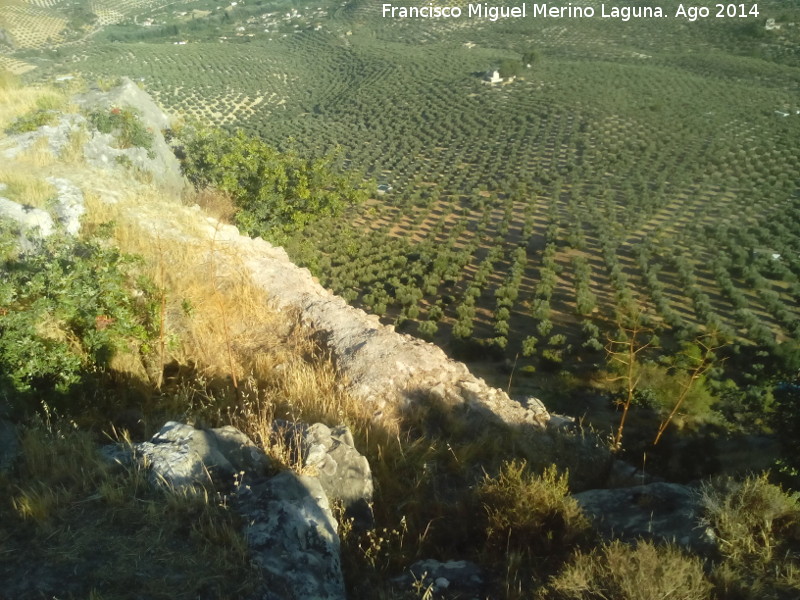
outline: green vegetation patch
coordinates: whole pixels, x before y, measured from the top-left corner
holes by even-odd
[[[156,310],[150,299],[151,285],[145,281],[136,282],[132,269],[134,259],[96,239],[84,241],[54,236],[42,241],[38,250],[20,257],[16,252],[12,232],[6,228],[2,233],[3,251],[0,278],[0,390],[23,413],[46,402],[74,415],[89,408],[90,389],[97,390],[109,369],[112,358],[121,351],[148,352],[153,330],[152,311]]]
[[[148,155],[152,158],[154,157],[153,149],[154,137],[152,130],[142,123],[136,110],[128,107],[111,107],[110,109],[93,111],[88,116],[89,120],[100,132],[115,135],[121,148],[142,148],[148,151]]]
[[[559,474],[555,465],[548,466],[539,476],[530,472],[525,461],[513,460],[504,464],[496,477],[486,476],[478,488],[478,496],[486,512],[486,550],[493,558],[501,557],[511,565],[540,569],[547,563],[556,564],[564,559],[578,544],[591,538],[589,521],[583,513],[577,501],[571,496],[566,475]]]
[[[235,218],[238,225],[252,235],[267,235],[273,237],[280,232],[302,230],[309,223],[322,217],[338,216],[346,207],[366,200],[369,188],[352,176],[337,174],[333,168],[334,157],[330,156],[319,159],[304,158],[292,151],[280,153],[263,142],[240,131],[232,136],[218,130],[196,130],[188,132],[185,140],[183,169],[188,179],[199,188],[212,187],[229,194],[239,208]]]
[[[728,477],[719,478],[708,483],[702,488],[702,500],[705,522],[715,534],[723,560],[711,574],[721,597],[754,600],[758,598],[792,598],[800,587],[800,492],[786,492],[780,487],[769,482],[767,474],[739,480]]]
[[[590,553],[579,553],[567,567],[551,581],[540,597],[549,600],[646,600],[656,598],[670,598],[676,600],[711,600],[713,587],[705,577],[701,560],[687,555],[673,547],[659,547],[650,542],[642,541],[632,546],[617,540]]]
[[[41,127],[48,125],[52,125],[58,120],[58,113],[54,111],[41,109],[37,110],[17,118],[6,130],[7,133],[12,135],[31,132],[36,130]]]
[[[52,94],[47,94],[38,98],[36,102],[36,108],[14,120],[6,129],[6,133],[10,135],[30,132],[47,125],[52,125],[57,122],[60,110],[65,106],[65,99],[60,96]],[[18,84],[13,78],[7,78],[0,81],[0,89],[11,88]]]

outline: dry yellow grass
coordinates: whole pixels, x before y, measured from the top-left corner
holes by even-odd
[[[210,189],[195,192],[189,202],[193,202],[200,206],[206,213],[216,218],[224,223],[232,223],[236,211],[236,207],[231,197],[227,194],[221,191]]]
[[[86,193],[88,213],[86,224],[90,229],[103,222],[114,221],[114,239],[123,251],[144,257],[143,271],[164,291],[163,314],[165,337],[174,334],[177,338],[177,344],[165,343],[163,362],[196,363],[205,377],[228,377],[236,384],[249,375],[263,381],[279,381],[287,396],[295,398],[304,411],[317,407],[325,413],[342,401],[342,393],[336,391],[337,378],[325,360],[317,361],[317,350],[294,316],[286,313],[276,314],[270,307],[267,292],[253,285],[236,251],[197,228],[203,219],[193,212],[163,200],[158,192],[147,186],[138,186],[129,194],[113,203],[106,202],[96,193]],[[172,231],[179,233],[180,241],[157,234],[148,228],[149,213],[154,221],[169,213]]]
[[[349,425],[360,442],[387,445],[387,436],[395,439],[398,420],[383,419],[378,430],[372,420],[374,408],[350,395],[332,363],[293,314],[272,310],[267,292],[253,285],[237,249],[217,240],[197,225],[205,223],[205,216],[163,199],[152,187],[141,185],[122,193],[113,204],[104,201],[99,194],[86,192],[88,217],[85,222],[88,230],[111,220],[114,224],[114,240],[124,252],[143,256],[142,270],[163,292],[157,308],[160,331],[147,377],[150,382],[170,390],[171,411],[192,416],[200,425],[234,424],[284,464],[290,459],[272,434],[272,422],[275,417]],[[157,233],[147,224],[162,220],[169,214],[171,233],[169,238]],[[166,372],[189,371],[184,379],[161,381],[162,366],[172,365]],[[138,359],[124,364],[120,358],[114,366],[143,376]],[[113,188],[110,182],[100,182],[100,187]]]
[[[61,162],[71,166],[75,166],[84,162],[84,145],[89,141],[89,135],[86,129],[81,128],[71,132],[68,138],[67,143],[61,151],[59,158]]]
[[[0,519],[3,535],[3,560],[9,571],[23,571],[28,564],[48,564],[48,572],[85,573],[86,577],[46,578],[47,597],[101,598],[93,589],[103,589],[103,598],[123,598],[131,588],[150,598],[224,598],[233,595],[249,596],[261,580],[258,571],[250,566],[246,541],[234,516],[210,493],[201,494],[150,486],[147,471],[138,464],[113,467],[98,454],[93,434],[59,423],[20,428],[20,458],[14,471],[5,475],[9,500],[0,504]],[[12,587],[12,596],[22,588],[21,596],[45,594],[37,583],[24,578]],[[166,588],[164,581],[179,582]]]
[[[34,142],[31,146],[18,154],[15,160],[18,169],[29,171],[30,176],[43,176],[43,167],[47,167],[54,164],[57,158],[50,149],[49,143],[47,138],[41,137]]]
[[[18,203],[39,208],[46,208],[48,201],[56,196],[56,189],[38,174],[25,170],[10,166],[0,168],[0,183],[4,183],[7,187],[1,194]]]
[[[63,94],[58,90],[45,86],[21,86],[15,76],[7,71],[0,71],[0,130],[5,130],[16,118],[41,106],[41,101],[50,104],[56,100],[63,99]]]
[[[553,578],[539,596],[543,600],[582,600],[588,598],[613,598],[617,600],[643,600],[653,598],[669,598],[677,600],[707,600],[714,597],[711,585],[704,574],[702,562],[696,557],[686,554],[674,546],[657,546],[648,541],[638,541],[635,546],[616,540],[589,553],[578,552],[570,563],[558,576]]]

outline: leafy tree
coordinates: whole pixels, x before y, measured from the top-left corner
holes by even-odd
[[[536,66],[539,63],[540,59],[538,52],[532,49],[523,53],[521,59],[522,64],[529,68]]]
[[[418,328],[418,332],[424,337],[433,337],[437,333],[438,329],[438,325],[435,321],[427,320],[419,323]]]
[[[699,338],[694,344],[684,344],[682,351],[676,358],[677,363],[683,363],[687,376],[681,387],[679,394],[675,398],[673,406],[668,415],[662,420],[655,438],[653,444],[657,445],[664,432],[690,394],[692,390],[698,387],[702,387],[705,375],[714,365],[717,351],[724,346],[715,333],[709,333]]]
[[[72,6],[67,13],[68,20],[67,25],[68,29],[78,30],[90,27],[96,23],[97,19],[97,15],[92,12],[88,6]]]
[[[523,356],[528,357],[532,356],[536,351],[536,344],[539,342],[535,336],[528,336],[523,340],[522,347],[522,352]]]
[[[538,323],[537,327],[537,331],[542,337],[546,337],[551,331],[553,326],[552,322],[548,319],[544,319]]]
[[[188,132],[184,139],[183,168],[188,179],[198,188],[211,186],[229,194],[239,209],[235,217],[238,225],[251,234],[268,235],[272,233],[300,230],[321,217],[339,215],[347,206],[362,202],[368,197],[371,186],[356,181],[354,177],[335,173],[331,167],[334,155],[318,159],[303,158],[292,151],[280,153],[260,140],[246,135],[241,130],[232,135],[219,130],[197,129]]]
[[[471,337],[474,329],[472,317],[467,317],[463,318],[459,318],[453,326],[452,333],[455,338],[462,339],[467,339]]]
[[[521,74],[523,66],[518,60],[509,59],[505,59],[500,62],[498,69],[500,77],[505,78],[515,77]]]
[[[586,288],[578,288],[576,295],[576,310],[581,315],[589,315],[594,309],[596,305],[596,296]]]

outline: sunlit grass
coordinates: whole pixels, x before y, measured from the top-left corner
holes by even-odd
[[[39,108],[61,108],[65,102],[64,94],[58,90],[43,86],[24,86],[20,84],[18,78],[6,71],[0,71],[0,131],[4,131],[16,118]]]

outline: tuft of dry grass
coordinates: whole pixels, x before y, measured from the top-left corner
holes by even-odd
[[[241,524],[221,503],[213,492],[205,494],[179,492],[150,486],[146,472],[138,466],[114,466],[100,458],[91,435],[68,426],[47,428],[40,425],[22,431],[20,462],[14,473],[6,476],[11,494],[0,501],[0,539],[4,558],[0,574],[9,597],[27,597],[31,595],[82,597],[128,597],[132,589],[149,598],[226,598],[254,591],[260,576],[249,564],[246,541],[241,532]],[[26,577],[10,577],[10,573],[26,573]]]
[[[191,197],[187,199],[187,203],[195,203],[201,207],[204,212],[224,223],[232,223],[237,209],[231,197],[227,194],[221,191],[209,188],[194,193]]]
[[[577,553],[570,564],[558,575],[551,580],[539,596],[544,600],[650,600],[664,598],[675,600],[705,600],[713,598],[711,585],[705,577],[702,563],[698,558],[688,556],[673,546],[659,547],[648,541],[640,541],[632,546],[616,540],[590,553]]]
[[[769,482],[767,474],[738,480],[728,477],[714,479],[703,486],[701,499],[705,524],[714,531],[723,560],[713,568],[711,576],[720,597],[747,600],[760,600],[764,598],[794,598],[800,586],[800,492],[790,493]]]
[[[84,163],[85,159],[84,154],[84,146],[89,140],[89,135],[87,130],[83,126],[70,132],[67,142],[59,157],[60,161],[73,167]]]
[[[0,131],[4,131],[15,119],[36,109],[50,106],[59,108],[65,104],[65,98],[61,91],[45,86],[22,86],[18,78],[6,71],[0,70]]]
[[[755,562],[767,564],[784,554],[788,546],[800,547],[800,492],[788,493],[779,486],[770,483],[766,474],[739,480],[727,477],[714,480],[703,486],[701,500],[704,512],[704,523],[714,529],[722,553],[730,560],[751,565]]]
[[[48,202],[56,198],[57,192],[54,186],[46,181],[37,173],[8,166],[0,167],[0,183],[6,184],[6,188],[0,193],[1,195],[21,204],[44,209],[48,209]]]
[[[18,154],[15,160],[20,167],[40,171],[45,167],[52,166],[56,161],[56,157],[51,150],[47,137],[41,137],[23,151]]]

